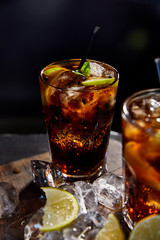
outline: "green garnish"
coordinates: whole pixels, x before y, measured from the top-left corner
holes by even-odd
[[[90,75],[90,62],[88,61],[89,62],[85,62],[80,70],[78,69],[73,72],[76,73],[78,75],[85,76],[83,77],[88,78]]]
[[[85,86],[88,86],[99,85],[112,84],[115,80],[115,78],[108,78],[104,79],[93,79],[84,81],[81,83]]]
[[[43,72],[45,75],[50,75],[48,74],[53,73],[57,71],[62,70],[62,67],[52,67],[54,68],[50,68],[46,70]]]
[[[90,62],[88,61],[89,62],[85,62],[82,67],[80,71],[83,73],[86,78],[88,78],[90,74]]]

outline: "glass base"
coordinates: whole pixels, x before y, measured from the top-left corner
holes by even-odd
[[[97,171],[96,171],[89,175],[71,175],[63,173],[63,175],[65,179],[67,182],[82,181],[87,181],[92,182],[97,178],[101,176],[107,171],[105,167],[106,166],[102,166],[98,168]]]

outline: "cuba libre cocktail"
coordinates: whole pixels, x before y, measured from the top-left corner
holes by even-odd
[[[152,214],[160,214],[160,89],[151,89],[149,90],[145,90],[135,94],[130,97],[124,102],[122,112],[122,123],[123,143],[123,147],[125,187],[125,216],[128,223],[132,229],[133,225],[141,219]]]
[[[51,157],[53,163],[57,164],[61,167],[63,174],[69,178],[78,179],[89,179],[100,174],[104,168],[106,157],[106,153],[110,132],[118,84],[118,72],[112,67],[106,64],[97,61],[87,60],[79,71],[78,68],[81,60],[68,60],[52,63],[43,69],[40,76],[40,85],[43,111],[49,137]]]

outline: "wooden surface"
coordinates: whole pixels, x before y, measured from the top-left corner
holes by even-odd
[[[11,162],[11,163],[1,165],[0,168],[0,181],[3,182],[8,182],[15,186],[16,188],[19,192],[23,190],[32,180],[31,164],[31,160],[40,160],[49,161],[49,153],[48,152],[41,154],[32,156],[32,157],[20,159],[21,160]]]
[[[31,164],[31,160],[37,160],[50,161],[49,158],[49,152],[44,152],[46,153],[42,153],[25,158],[22,158],[18,160],[5,164],[0,165],[0,181],[3,182],[8,182],[15,186],[18,191],[21,192],[32,180]],[[119,175],[122,174],[122,168],[121,147],[121,142],[118,140],[116,135],[112,134],[110,140],[108,149],[107,160],[107,167],[108,171],[112,172]],[[14,160],[14,155],[13,158]]]

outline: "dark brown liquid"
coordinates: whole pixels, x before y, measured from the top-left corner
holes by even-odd
[[[57,164],[61,167],[63,173],[71,175],[89,175],[95,172],[99,168],[104,165],[105,161],[105,156],[106,150],[108,143],[111,124],[113,112],[113,110],[107,112],[101,110],[97,108],[94,114],[92,112],[92,118],[87,114],[86,118],[80,119],[73,119],[71,115],[69,119],[64,118],[61,114],[61,109],[57,107],[51,111],[44,107],[45,116],[50,142],[50,146],[52,158],[53,162]]]
[[[134,224],[143,218],[152,214],[160,214],[160,192],[155,190],[152,188],[148,187],[140,182],[140,181],[134,179],[134,178],[126,164],[125,171],[125,175],[126,179],[125,185],[126,183],[125,191],[126,189],[126,196],[127,196],[125,200],[127,215],[131,220]]]

